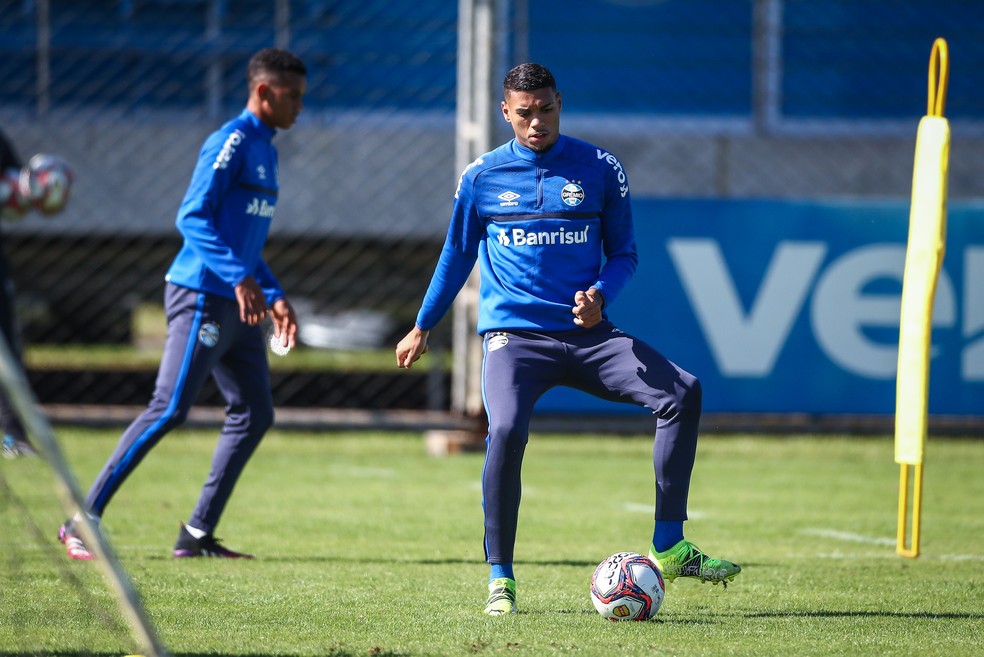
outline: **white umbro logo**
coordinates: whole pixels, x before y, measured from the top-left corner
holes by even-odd
[[[502,202],[499,206],[517,206],[519,202],[516,202],[516,199],[520,198],[520,194],[516,193],[512,191],[507,191],[497,196]]]

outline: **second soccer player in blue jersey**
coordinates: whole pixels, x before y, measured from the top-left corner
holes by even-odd
[[[297,330],[297,316],[283,289],[262,257],[279,196],[279,157],[273,140],[278,130],[291,129],[300,114],[307,87],[307,68],[298,57],[282,49],[266,48],[254,54],[246,67],[247,107],[206,138],[175,221],[183,243],[165,276],[164,306],[168,327],[154,392],[146,410],[129,425],[88,491],[84,511],[99,523],[111,500],[136,468],[167,433],[184,423],[206,380],[212,377],[226,402],[226,418],[213,454],[211,469],[188,522],[181,522],[172,555],[178,557],[253,558],[223,546],[213,534],[244,468],[274,420],[274,408],[262,321],[269,316],[282,347],[293,346]],[[71,559],[89,559],[93,557],[78,531],[80,516],[67,520],[57,532]]]

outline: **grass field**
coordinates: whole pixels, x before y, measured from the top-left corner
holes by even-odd
[[[980,655],[984,639],[984,440],[932,439],[927,449],[922,556],[907,560],[894,554],[898,478],[891,438],[712,436],[701,441],[690,501],[688,536],[710,552],[740,562],[745,570],[728,589],[681,580],[670,585],[656,622],[615,624],[603,621],[591,607],[587,583],[596,564],[614,551],[647,549],[652,529],[651,440],[640,438],[534,435],[527,451],[517,556],[520,614],[495,620],[482,615],[487,569],[482,556],[481,454],[428,458],[420,434],[272,432],[252,460],[217,532],[229,546],[257,553],[256,561],[174,560],[169,556],[179,521],[188,516],[208,468],[214,432],[182,430],[167,437],[126,483],[109,509],[104,525],[165,643],[174,655],[369,656],[478,655]],[[95,564],[68,561],[53,534],[62,519],[46,469],[36,460],[0,461],[0,550],[0,655],[122,655],[136,648],[127,635],[92,610],[112,608]],[[58,436],[81,486],[86,489],[117,439],[116,431],[65,429]]]

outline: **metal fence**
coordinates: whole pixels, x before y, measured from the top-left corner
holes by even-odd
[[[455,183],[455,123],[459,13],[471,4],[437,0],[0,0],[0,124],[25,159],[36,152],[58,153],[72,163],[77,177],[67,211],[51,219],[34,216],[2,226],[32,380],[42,401],[72,403],[144,403],[153,384],[152,367],[54,364],[31,354],[45,346],[106,343],[123,346],[155,340],[135,317],[161,305],[163,275],[180,242],[173,221],[203,139],[245,103],[245,62],[257,48],[274,45],[289,48],[304,59],[309,69],[307,105],[297,126],[275,138],[281,160],[281,198],[265,258],[301,312],[303,348],[291,356],[298,365],[323,350],[353,352],[358,364],[279,370],[277,404],[383,408],[440,408],[447,404],[445,361],[432,359],[443,377],[399,373],[367,365],[374,350],[388,351],[411,324],[443,241]],[[948,109],[954,128],[950,197],[980,198],[984,187],[984,92],[975,79],[984,66],[984,5],[968,0],[857,1],[706,0],[529,2],[500,0],[493,3],[497,80],[518,61],[537,60],[553,69],[564,97],[564,132],[597,142],[619,156],[630,175],[634,197],[762,198],[907,197],[910,192],[915,126],[925,107],[927,57],[934,38],[947,37],[953,58]],[[450,345],[450,321],[434,334],[434,346]],[[497,137],[506,140],[505,124],[496,125]]]

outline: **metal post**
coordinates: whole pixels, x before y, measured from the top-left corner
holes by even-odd
[[[217,118],[221,116],[222,110],[223,87],[222,82],[223,63],[216,46],[221,35],[224,5],[224,0],[210,0],[206,9],[206,25],[204,39],[208,46],[208,65],[206,73],[205,91],[208,117]]]
[[[37,107],[38,116],[44,116],[49,112],[51,103],[51,89],[50,68],[51,46],[50,0],[38,0],[37,7],[37,62],[36,67],[37,81],[36,85]]]
[[[290,10],[290,0],[277,0],[275,8],[275,26],[276,34],[275,39],[276,47],[286,50],[290,48],[291,35],[290,22],[291,11]]]
[[[781,117],[780,105],[782,65],[782,27],[783,17],[781,0],[756,0],[754,5],[753,42],[754,46],[753,59],[753,109],[755,130],[760,135],[767,134],[776,128]]]
[[[495,59],[494,20],[496,13],[496,0],[459,0],[459,31],[456,130],[456,169],[459,174],[472,161],[492,148],[492,79]],[[479,378],[482,358],[481,342],[475,332],[477,320],[479,276],[476,268],[455,302],[453,322],[453,358],[451,408],[454,413],[468,417],[481,417],[484,412]]]

